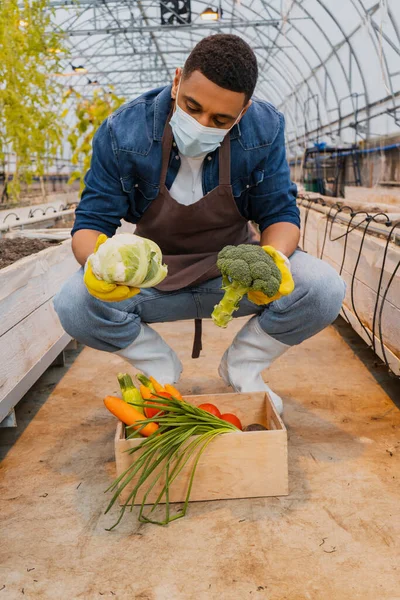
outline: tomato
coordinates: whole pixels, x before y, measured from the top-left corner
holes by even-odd
[[[229,413],[225,413],[227,414],[222,414],[220,418],[225,421],[230,423],[237,427],[239,430],[243,430],[241,422],[237,416],[233,414]]]
[[[218,408],[214,405],[210,403],[205,403],[200,405],[197,407],[219,418],[221,417],[221,414]]]
[[[157,396],[160,396],[164,398],[172,398],[171,394],[170,394],[166,392],[161,392],[155,397],[153,395],[152,399],[151,399],[144,403],[144,413],[146,417],[151,419],[155,417],[156,415],[161,416],[165,413],[164,412],[160,412],[160,409],[155,408],[146,406],[147,403],[152,404],[159,404],[161,408],[161,406],[165,406],[160,402],[158,397]]]

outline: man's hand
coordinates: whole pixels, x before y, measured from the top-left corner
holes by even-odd
[[[281,251],[277,250],[271,246],[265,245],[267,246],[263,246],[264,251],[270,255],[281,273],[282,277],[281,283],[278,291],[274,296],[270,298],[262,292],[256,291],[250,291],[247,295],[250,301],[258,305],[265,305],[277,300],[283,296],[288,295],[294,290],[295,285],[291,274],[290,263],[288,259]]]
[[[89,256],[86,262],[84,276],[84,282],[89,293],[96,298],[106,302],[116,302],[128,299],[136,295],[140,292],[140,288],[131,287],[121,284],[111,283],[98,279],[93,272]],[[100,245],[108,239],[106,235],[100,234],[97,238],[93,253],[97,251]]]

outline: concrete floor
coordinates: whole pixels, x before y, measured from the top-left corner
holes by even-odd
[[[165,528],[137,523],[133,512],[112,533],[104,530],[113,523],[118,511],[104,516],[108,496],[103,493],[114,477],[113,440],[116,422],[103,406],[103,395],[117,392],[116,374],[126,364],[117,357],[87,349],[69,356],[67,367],[50,369],[17,407],[18,430],[0,431],[2,457],[1,496],[0,600],[17,598],[63,600],[108,598],[144,600],[241,600],[247,598],[274,600],[400,600],[400,413],[393,400],[400,399],[400,384],[390,378],[382,367],[374,367],[374,356],[347,327],[339,323],[284,356],[267,375],[272,386],[285,397],[285,421],[289,430],[290,492],[289,497],[190,504],[189,516]],[[195,362],[189,358],[193,323],[161,325],[158,329],[182,357],[186,369],[180,387],[186,393],[224,392],[224,386],[217,377],[217,359],[241,324],[235,321],[226,332],[217,330],[210,322],[205,324],[203,357]]]

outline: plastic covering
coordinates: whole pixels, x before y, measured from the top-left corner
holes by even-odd
[[[55,21],[67,34],[72,51],[72,65],[88,68],[88,74],[68,76],[63,80],[89,96],[97,81],[102,87],[113,83],[117,92],[129,99],[148,89],[166,84],[171,81],[176,67],[182,65],[191,49],[201,38],[216,32],[230,32],[240,35],[253,47],[259,62],[260,74],[257,95],[271,102],[284,112],[287,124],[287,137],[290,153],[298,154],[307,143],[322,142],[332,144],[357,142],[398,132],[400,123],[400,0],[259,0],[241,1],[223,0],[213,8],[222,12],[222,18],[212,23],[205,22],[200,15],[209,5],[208,1],[191,0],[191,23],[180,24],[176,12],[182,9],[185,0],[165,1],[164,6],[170,10],[171,25],[161,25],[161,1],[143,0],[80,0],[77,4],[67,0],[57,0],[50,2],[55,8]],[[65,73],[71,72],[71,64],[65,63]]]

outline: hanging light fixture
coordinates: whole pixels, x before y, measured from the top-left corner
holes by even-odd
[[[202,20],[207,21],[215,21],[219,20],[222,15],[222,10],[221,12],[221,16],[218,10],[214,10],[213,8],[209,7],[208,7],[200,15]]]
[[[89,71],[83,65],[75,66],[71,64],[72,70],[73,68],[74,73],[83,74],[85,74]]]

